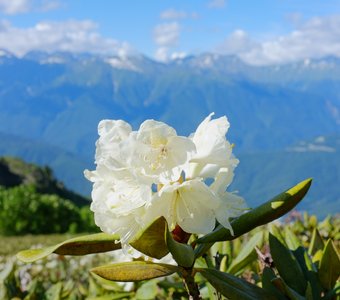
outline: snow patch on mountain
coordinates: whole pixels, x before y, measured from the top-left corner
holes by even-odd
[[[113,68],[127,70],[138,72],[142,72],[142,70],[130,60],[124,57],[125,58],[115,57],[105,58],[105,62],[113,67]]]

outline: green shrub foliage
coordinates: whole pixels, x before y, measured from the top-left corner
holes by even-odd
[[[40,234],[56,233],[94,231],[93,217],[88,207],[79,208],[70,201],[62,198],[56,195],[39,194],[34,186],[24,186],[19,186],[7,189],[0,187],[0,234],[5,235]]]

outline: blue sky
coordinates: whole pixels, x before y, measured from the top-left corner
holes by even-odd
[[[21,56],[32,50],[54,51],[89,52],[125,56],[131,54],[141,53],[153,58],[164,61],[183,56],[205,52],[212,52],[237,55],[246,62],[259,65],[290,62],[296,60],[321,57],[331,55],[340,56],[340,0],[200,0],[165,0],[161,1],[151,0],[67,0],[0,0],[0,48]]]

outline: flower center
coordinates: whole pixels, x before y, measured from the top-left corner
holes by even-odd
[[[150,165],[152,170],[154,170],[154,171],[162,167],[162,166],[168,157],[168,147],[167,149],[166,145],[161,145],[160,147],[158,146],[155,152],[156,152],[155,155],[156,156],[154,160],[153,161],[152,160]]]

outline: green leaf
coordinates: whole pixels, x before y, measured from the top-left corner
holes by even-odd
[[[196,245],[195,250],[194,248],[195,257],[198,258],[200,257],[208,251],[214,244],[214,242],[210,243],[204,243]]]
[[[269,233],[269,239],[270,251],[275,265],[280,275],[288,286],[297,291],[300,295],[304,295],[307,285],[307,283],[302,270],[297,260],[291,251],[284,246],[276,237]]]
[[[75,288],[75,282],[70,279],[64,283],[61,295],[61,298],[65,298],[68,297]]]
[[[229,256],[225,255],[223,256],[222,257],[222,258],[220,262],[220,265],[219,270],[222,272],[226,272],[227,269],[228,257]]]
[[[340,275],[340,260],[339,255],[336,248],[331,239],[329,239],[326,244],[319,266],[319,270],[318,273],[320,281],[323,287],[329,290],[333,288],[336,282]]]
[[[310,298],[311,300],[315,299],[319,299],[321,294],[322,288],[316,272],[317,270],[316,266],[312,263],[311,259],[308,254],[306,250],[306,249],[301,246],[294,250],[292,252],[299,264],[304,275],[304,277],[307,281],[307,285],[306,296],[307,298],[307,294],[312,294],[312,298]]]
[[[157,293],[158,295],[158,290],[157,281],[153,280],[150,280],[140,286],[137,291],[136,295],[136,299],[141,300],[145,300],[156,299]]]
[[[284,292],[284,294],[288,296],[290,300],[305,300],[305,297],[302,296],[294,290],[288,286],[284,280],[281,279],[283,278],[276,278],[272,280],[272,283],[279,289]]]
[[[255,246],[259,246],[262,243],[263,239],[263,232],[258,232],[243,246],[242,244],[242,249],[238,255],[232,262],[228,269],[228,273],[235,274],[239,271],[241,270],[253,261],[257,259],[257,255],[255,250]]]
[[[94,283],[96,283],[92,285],[94,286],[93,294],[101,294],[96,292],[96,287],[99,287],[107,291],[116,291],[114,292],[121,291],[122,289],[122,287],[119,283],[108,280],[105,279],[99,276],[94,273],[90,273],[89,281]],[[94,280],[90,281],[93,277]]]
[[[167,226],[166,221],[164,217],[160,217],[144,230],[140,232],[138,236],[129,244],[134,248],[148,256],[158,259],[160,259],[169,253],[169,250],[166,243],[165,238],[165,234]]]
[[[323,257],[323,252],[322,250],[318,250],[313,256],[312,258],[312,262],[315,264],[317,264],[320,260],[321,262],[322,255]]]
[[[309,281],[307,287],[305,297],[306,300],[309,300],[318,299],[313,296],[313,290],[310,282]]]
[[[294,250],[302,246],[299,240],[295,234],[286,226],[284,227],[285,239],[286,243],[289,249]]]
[[[308,255],[305,249],[301,246],[294,250],[291,250],[292,255],[293,254],[297,261],[301,269],[305,279],[309,278],[308,277],[308,270],[309,270],[307,266],[307,259],[309,259]]]
[[[124,299],[122,300],[131,299],[137,299],[133,297],[134,293],[135,292],[118,292],[118,293],[103,295],[96,297],[97,296],[91,297],[87,297],[84,299],[89,300],[115,300]],[[76,298],[74,299],[78,299],[80,298]],[[80,299],[82,299],[81,297]]]
[[[317,271],[317,267],[316,266],[313,262],[311,257],[308,253],[306,249],[304,247],[304,257],[305,263],[307,267],[307,268],[309,271],[313,271],[315,272]]]
[[[318,299],[322,293],[323,289],[320,282],[317,272],[313,271],[308,271],[307,277],[308,281],[308,285],[309,283],[311,287],[311,292],[313,296],[312,299]],[[306,294],[307,296],[307,292],[306,290]]]
[[[220,241],[232,240],[257,227],[268,223],[280,217],[291,210],[293,208],[301,201],[307,192],[311,185],[312,179],[308,179],[301,182],[295,186],[280,194],[273,198],[273,199],[233,220],[231,224],[234,231],[234,235],[227,229],[220,225],[212,232],[203,237],[198,239],[196,243],[208,243]]]
[[[120,236],[103,233],[99,233],[73,238],[65,241],[59,244],[53,246],[42,248],[25,250],[21,251],[17,254],[17,258],[22,261],[27,263],[35,261],[43,258],[47,256],[52,253],[55,253],[61,255],[84,255],[94,253],[98,253],[110,251],[120,249],[121,247],[120,243],[116,243],[118,242]]]
[[[240,278],[234,276],[227,273],[224,273],[214,269],[197,269],[197,271],[201,273],[217,291],[226,297],[231,300],[256,300],[260,299],[265,300],[275,300],[276,298],[271,294],[263,289],[244,280]]]
[[[195,254],[192,247],[190,245],[186,244],[180,243],[174,240],[171,234],[168,229],[168,226],[166,226],[165,237],[168,249],[169,249],[174,259],[178,264],[180,266],[189,268],[193,266],[195,259]]]
[[[1,298],[0,299],[11,299],[17,296],[18,296],[18,292],[20,289],[20,284],[16,277],[15,273],[16,269],[16,266],[14,262],[10,260],[9,262],[5,264],[4,269],[5,270],[1,270],[0,275],[0,294]]]
[[[270,228],[269,232],[275,236],[283,245],[287,246],[286,242],[283,236],[282,228],[280,228],[277,224],[273,223],[271,224],[270,224],[269,228]]]
[[[125,282],[134,281],[146,280],[164,276],[167,276],[180,271],[178,267],[172,265],[155,263],[144,261],[135,261],[131,262],[121,263],[107,265],[94,268],[90,271],[101,277],[108,280]]]
[[[308,252],[309,255],[314,256],[317,251],[319,250],[323,250],[324,248],[324,243],[322,238],[317,228],[314,228],[311,240],[309,247]]]
[[[286,300],[286,297],[273,285],[272,281],[276,278],[275,274],[273,270],[267,267],[266,266],[263,270],[262,277],[262,287],[269,292],[274,295],[279,300]]]
[[[90,297],[99,295],[103,293],[103,289],[101,285],[99,283],[97,279],[96,281],[93,275],[92,273],[88,280],[88,284],[87,293],[86,291],[87,296],[91,296]]]
[[[216,292],[216,289],[208,282],[205,283],[208,290],[207,295],[207,296],[202,295],[201,289],[200,291],[203,298],[204,299],[218,300],[222,298],[221,297],[219,293],[218,295]],[[220,298],[218,298],[219,296]]]
[[[340,296],[340,282],[336,282],[338,283],[336,284],[334,289],[330,290],[322,299],[323,300],[332,300],[336,299],[338,300],[338,299]]]
[[[61,299],[62,283],[60,282],[53,285],[47,290],[45,295],[46,299],[47,300],[59,300]]]
[[[185,292],[185,288],[183,283],[182,282],[170,281],[165,279],[161,281],[158,281],[157,285],[161,288],[167,290],[175,290],[180,293]]]
[[[308,222],[308,226],[312,228],[315,228],[317,226],[318,222],[317,217],[315,215],[311,215],[309,218]]]

